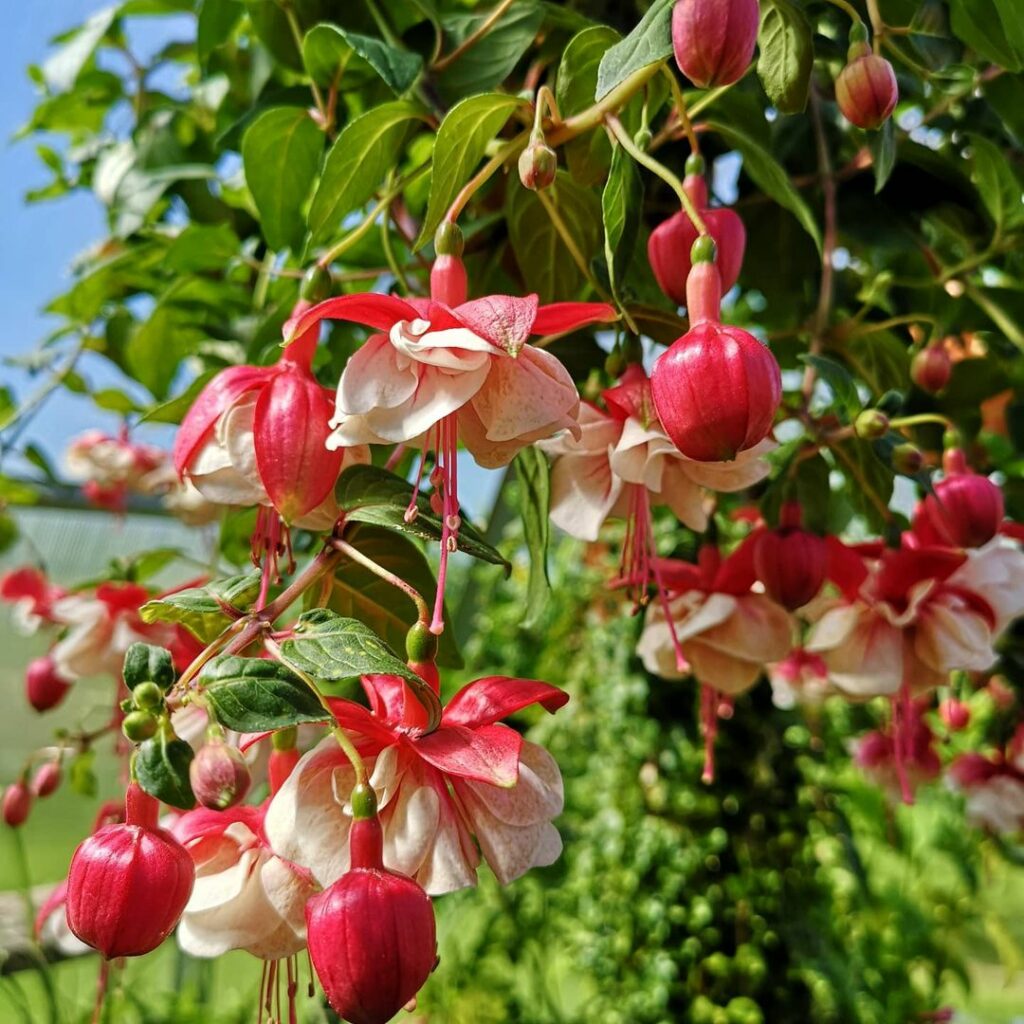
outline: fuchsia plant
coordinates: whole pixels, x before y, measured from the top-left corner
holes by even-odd
[[[272,148],[247,126],[241,144],[247,187],[241,200],[224,183],[199,244],[186,235],[174,258],[199,260],[192,286],[203,294],[207,244],[258,212],[264,237],[228,262],[255,272],[253,310],[196,347],[209,373],[152,417],[181,418],[170,454],[138,441],[138,433],[91,431],[72,442],[66,460],[86,502],[119,515],[140,496],[198,526],[218,518],[248,539],[254,572],[206,574],[170,591],[153,586],[138,563],[120,561],[108,577],[68,590],[32,566],[0,577],[0,594],[20,627],[50,636],[49,652],[28,664],[25,697],[38,713],[55,712],[76,681],[102,675],[113,684],[100,727],[60,731],[56,745],[32,755],[3,794],[3,821],[16,829],[61,785],[67,761],[113,735],[126,798],[104,808],[36,923],[65,952],[94,948],[108,961],[149,953],[173,933],[187,954],[210,958],[241,949],[262,961],[258,1019],[297,1021],[304,949],[330,1006],[350,1024],[383,1024],[415,1001],[439,957],[433,899],[475,885],[483,865],[502,887],[562,855],[563,772],[549,750],[521,733],[521,713],[559,712],[571,694],[544,681],[487,674],[449,693],[455,639],[445,617],[457,553],[514,569],[464,511],[466,454],[483,470],[516,466],[531,567],[527,614],[541,613],[549,521],[586,546],[587,566],[608,566],[605,615],[636,615],[635,654],[657,687],[697,711],[706,783],[714,783],[716,734],[739,700],[767,676],[778,708],[818,708],[824,700],[878,701],[885,723],[853,745],[853,762],[902,800],[943,771],[938,738],[972,735],[968,688],[989,678],[1010,625],[1024,610],[1024,555],[1006,501],[991,451],[946,431],[940,476],[929,478],[941,445],[924,430],[952,427],[943,410],[900,415],[905,395],[846,369],[882,376],[907,353],[867,361],[857,349],[867,335],[940,320],[933,313],[871,319],[875,292],[841,325],[831,323],[837,261],[836,183],[886,155],[864,147],[839,171],[829,156],[830,132],[884,125],[899,99],[894,69],[877,51],[896,34],[856,23],[832,104],[808,67],[799,104],[757,63],[778,117],[810,103],[819,166],[824,228],[759,140],[695,117],[749,71],[762,24],[762,58],[788,9],[751,0],[682,0],[653,6],[634,34],[573,73],[546,78],[548,55],[530,64],[522,85],[449,103],[444,71],[503,22],[505,3],[443,56],[448,16],[435,22],[437,53],[400,89],[401,60],[380,72],[396,100],[366,111],[345,108],[344,70],[307,67],[315,111],[282,105],[260,114],[286,127]],[[742,151],[744,172],[807,228],[821,296],[792,331],[774,313],[746,331],[766,302],[743,261],[759,241],[735,209],[710,205],[702,143],[705,132]],[[996,749],[959,753],[949,773],[974,823],[1004,833],[1024,824],[1024,731]],[[904,368],[915,400],[945,400],[957,378],[936,330]],[[936,271],[950,300],[966,293],[1013,342],[1011,318],[963,276],[1001,252],[1003,222],[979,260]],[[321,185],[314,198],[260,185],[269,148],[298,180],[304,142]],[[880,473],[921,489],[909,522],[872,481]],[[658,178],[676,196],[640,229],[643,190]],[[432,162],[417,164],[397,129],[431,134]],[[601,216],[603,254],[579,244],[573,224]],[[388,149],[357,162],[346,149],[361,132]],[[493,226],[521,243],[515,262],[490,249]],[[366,217],[332,246],[324,239],[362,205]],[[843,542],[831,518],[846,513],[859,543]],[[581,197],[592,172],[603,188],[596,206]],[[529,257],[555,247],[561,255],[538,270]],[[298,13],[282,3],[283,22],[298,33]],[[780,34],[799,43],[803,14]],[[317,64],[318,46],[302,42],[304,64]],[[589,53],[594,34],[569,43]],[[789,342],[808,341],[798,363]]]

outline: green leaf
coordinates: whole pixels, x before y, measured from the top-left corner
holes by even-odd
[[[176,673],[170,652],[164,648],[140,642],[136,642],[130,645],[125,654],[123,670],[123,680],[130,690],[144,682],[154,682],[164,690],[168,690],[175,683]]]
[[[95,750],[91,748],[82,751],[71,761],[68,774],[71,790],[77,795],[91,798],[96,796],[98,789],[98,780],[94,769],[95,759]]]
[[[282,5],[274,0],[245,0],[247,12],[255,34],[275,59],[294,71],[302,71],[301,55],[294,39],[289,22]]]
[[[258,570],[249,573],[211,582],[205,585],[181,590],[147,602],[140,610],[140,616],[145,623],[164,622],[176,623],[186,627],[199,641],[209,644],[239,616],[230,613],[229,608],[240,614],[255,600],[258,593],[261,575]]]
[[[537,447],[530,446],[519,453],[514,462],[517,477],[519,506],[523,524],[524,537],[530,556],[530,567],[527,591],[527,606],[522,625],[527,628],[533,627],[540,620],[551,589],[548,573],[547,559],[550,536],[550,476],[547,460]]]
[[[18,405],[9,387],[0,386],[0,428],[3,428],[16,414],[18,410]]]
[[[327,154],[320,182],[314,195],[309,215],[309,226],[314,244],[327,238],[336,230],[344,216],[367,202],[393,167],[414,121],[423,115],[418,104],[405,101],[396,101],[378,106],[352,121],[344,128]]]
[[[656,0],[636,27],[623,39],[607,50],[600,64],[594,100],[600,101],[632,74],[646,67],[664,60],[673,53],[670,26],[673,0]]]
[[[997,64],[1011,72],[1021,71],[1024,56],[1024,14],[1017,0],[949,0],[951,27],[957,37],[976,51],[984,59]]]
[[[141,407],[126,393],[116,388],[104,388],[93,392],[91,397],[98,408],[124,415],[141,411]]]
[[[243,137],[242,152],[246,179],[260,215],[264,238],[272,249],[291,248],[294,253],[300,250],[305,231],[302,208],[317,172],[323,145],[323,135],[305,110],[293,107],[277,107],[266,111],[250,124]]]
[[[181,272],[221,271],[239,251],[239,239],[229,224],[223,223],[215,225],[192,224],[185,228],[172,242],[166,254],[165,265],[170,269]]]
[[[419,494],[416,501],[417,515],[411,522],[406,522],[405,514],[413,495],[413,487],[408,481],[379,467],[371,465],[355,465],[344,471],[338,481],[335,491],[337,501],[347,521],[380,526],[438,544],[442,535],[442,523],[432,510],[427,496]],[[475,558],[510,569],[508,563],[463,516],[458,539],[458,549]]]
[[[876,195],[882,190],[888,180],[895,165],[896,157],[896,136],[894,119],[888,118],[879,131],[870,134],[869,144],[873,158],[873,170]]]
[[[417,250],[432,239],[435,231],[452,202],[486,152],[487,146],[504,126],[513,111],[522,101],[517,97],[499,94],[485,94],[465,99],[451,109],[440,126],[434,147],[433,166],[426,217],[416,246]]]
[[[892,470],[881,461],[870,442],[854,438],[833,446],[837,461],[837,465],[847,479],[847,485],[842,492],[849,498],[857,512],[865,518],[873,531],[882,533],[886,524],[878,504],[887,506],[892,495],[894,476]]]
[[[184,810],[191,810],[197,804],[189,779],[189,767],[194,756],[191,746],[186,742],[178,738],[168,729],[162,729],[157,735],[141,744],[136,753],[134,763],[136,779],[144,791],[166,804]]]
[[[814,241],[820,253],[822,244],[819,228],[809,207],[791,182],[788,174],[775,157],[750,136],[731,125],[709,121],[708,128],[718,134],[743,156],[743,168],[756,185],[782,206],[791,212]]]
[[[561,115],[567,118],[591,106],[596,91],[599,66],[604,53],[621,38],[617,32],[605,26],[595,26],[583,30],[571,39],[563,54],[559,65],[556,86],[556,99]],[[606,132],[600,127],[567,142],[565,148],[567,162],[573,178],[582,185],[589,186],[603,180],[611,159],[611,144]]]
[[[790,0],[771,0],[763,10],[758,36],[758,49],[757,73],[771,103],[783,114],[801,113],[806,106],[814,57],[811,29],[804,12]]]
[[[340,615],[362,621],[374,630],[395,650],[403,651],[408,630],[417,620],[416,606],[401,591],[360,564],[344,558],[333,577],[328,606]],[[429,563],[416,543],[385,528],[360,523],[345,531],[345,540],[379,565],[412,585],[432,609],[436,594],[436,584]],[[441,666],[458,668],[463,665],[452,629],[446,629],[439,638],[437,661]],[[445,621],[451,621],[446,610]]]
[[[0,554],[4,553],[12,547],[17,540],[19,535],[19,531],[16,521],[9,515],[4,512],[0,512]]]
[[[191,382],[188,388],[181,394],[164,402],[154,405],[140,417],[139,422],[153,422],[179,424],[192,405],[195,399],[212,377],[216,375],[217,371],[211,370],[202,374]]]
[[[509,191],[507,218],[511,243],[528,290],[537,292],[542,303],[574,298],[584,282],[583,274],[563,241],[539,195],[513,183]],[[586,255],[599,252],[601,244],[601,214],[600,201],[592,190],[581,187],[566,173],[560,171],[553,186],[545,194],[545,199],[553,204],[581,253]]]
[[[643,182],[636,163],[621,146],[616,146],[613,151],[610,173],[602,194],[602,219],[604,227],[604,248],[610,283],[615,295],[621,295],[621,287],[636,249],[636,244],[640,226],[644,191]]]
[[[845,422],[850,422],[863,407],[856,388],[856,383],[844,366],[830,357],[810,354],[800,356],[801,361],[814,367],[818,377],[826,383],[832,392],[832,400],[828,406],[839,412]]]
[[[297,671],[306,674],[319,681],[339,683],[354,680],[365,674],[387,674],[415,680],[420,679],[384,642],[371,628],[356,620],[339,616],[329,609],[315,609],[301,614],[294,628],[294,635],[280,644],[282,658]]]
[[[261,658],[245,658],[235,655],[221,655],[209,662],[201,671],[199,677],[204,699],[217,721],[227,728],[243,733],[254,733],[281,729],[300,724],[325,721],[329,716],[316,695],[307,684],[285,665],[275,661]]]
[[[378,76],[397,95],[403,94],[412,86],[422,67],[423,62],[419,54],[389,45],[378,39],[348,31],[335,24],[323,23],[313,27],[304,37],[302,47],[303,62],[311,78],[322,86],[329,87],[336,82],[343,83],[346,88],[357,87]]]
[[[971,177],[998,231],[1012,230],[1024,222],[1024,188],[1002,150],[988,139],[976,134],[971,134]]]
[[[876,396],[892,389],[905,388],[909,375],[909,353],[905,344],[893,333],[886,331],[874,331],[849,337],[843,346],[842,355]]]
[[[92,57],[100,42],[114,23],[118,13],[118,5],[111,5],[96,12],[64,42],[63,46],[49,57],[42,65],[42,75],[50,91],[60,93],[72,89],[80,74]]]
[[[537,3],[517,2],[476,44],[462,54],[437,77],[442,98],[451,103],[462,96],[485,92],[494,88],[510,74],[537,34],[544,19],[544,10]],[[480,29],[490,16],[490,11],[478,14],[451,14],[441,20],[448,49],[453,50]]]
[[[202,0],[198,15],[197,34],[197,53],[200,63],[205,65],[214,49],[226,42],[245,9],[244,4],[237,0]]]

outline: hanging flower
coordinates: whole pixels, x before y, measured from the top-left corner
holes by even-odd
[[[559,767],[545,750],[499,722],[524,707],[539,703],[552,713],[567,702],[568,696],[556,688],[530,680],[490,677],[469,683],[446,706],[439,729],[423,734],[424,711],[401,678],[390,676],[369,676],[362,679],[371,707],[334,699],[331,709],[368,764],[384,831],[384,865],[415,879],[431,896],[474,885],[481,854],[504,885],[532,868],[552,863],[561,853],[561,838],[551,822],[562,811],[563,791]],[[348,802],[356,777],[334,738],[330,736],[302,758],[268,808],[264,828],[272,847],[279,855],[309,868],[320,883],[329,886],[351,867],[347,840],[353,817]]]
[[[752,687],[770,663],[783,660],[792,645],[793,623],[788,613],[765,595],[750,590],[755,580],[751,545],[743,545],[728,558],[722,559],[716,547],[707,545],[701,549],[698,565],[672,560],[659,560],[661,579],[667,591],[667,601],[649,605],[637,651],[647,671],[668,679],[683,678],[689,670],[702,687],[702,722],[706,746],[705,781],[713,779],[713,746],[719,716],[728,711],[732,699]],[[687,667],[680,667],[678,654],[680,650]]]
[[[167,462],[167,454],[159,448],[131,441],[125,427],[116,438],[99,430],[88,430],[70,443],[65,455],[65,465],[70,475],[82,482],[83,494],[93,505],[116,511],[123,510],[128,492],[142,492],[142,480]]]
[[[292,325],[293,338],[313,333],[322,319],[342,319],[378,330],[347,362],[340,380],[328,446],[333,449],[368,444],[414,443],[435,451],[437,467],[431,478],[443,529],[433,632],[440,633],[448,554],[457,548],[459,520],[457,451],[460,440],[481,466],[493,468],[505,465],[525,446],[568,428],[578,435],[579,396],[570,375],[554,355],[526,343],[531,335],[558,334],[617,318],[613,308],[604,304],[563,303],[539,307],[537,297],[490,296],[451,306],[437,300],[403,299],[388,295],[367,293],[330,298],[307,311]],[[414,502],[407,515],[416,516]]]
[[[54,604],[66,595],[66,591],[50,582],[44,573],[31,567],[22,567],[0,576],[0,599],[13,604],[12,620],[21,633],[33,634],[41,624],[54,622]]]
[[[978,753],[969,753],[959,756],[950,766],[948,780],[951,787],[964,794],[966,817],[973,826],[1003,835],[1013,835],[1024,829],[1024,758],[1020,752],[1024,744],[1024,733],[1019,729],[1006,757],[999,753],[989,756]]]
[[[967,464],[962,451],[955,449],[945,452],[943,459],[945,475],[935,486],[934,494],[927,495],[914,512],[913,531],[923,544],[970,548],[982,547],[997,535],[1002,525],[1005,510],[1003,494],[999,487],[983,475],[972,472]]]
[[[924,716],[928,701],[913,701],[908,704],[906,721],[901,729],[893,727],[868,733],[853,743],[853,759],[866,775],[893,795],[897,795],[906,784],[913,786],[938,777],[942,765],[935,749],[935,736]]]
[[[316,888],[308,873],[275,855],[262,832],[266,804],[259,807],[238,806],[222,812],[201,808],[184,814],[172,825],[172,833],[183,845],[195,863],[196,882],[178,928],[178,942],[192,956],[212,958],[234,949],[242,949],[266,961],[291,957],[305,947],[305,904]]]

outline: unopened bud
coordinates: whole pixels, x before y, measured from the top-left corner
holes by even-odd
[[[893,469],[898,473],[905,475],[914,475],[920,471],[924,464],[924,458],[922,452],[914,445],[907,443],[903,443],[894,448],[891,455]]]
[[[122,723],[122,731],[126,738],[135,743],[140,743],[153,737],[159,726],[159,719],[149,711],[138,710],[130,713],[125,717]]]
[[[557,171],[557,155],[541,138],[534,138],[527,146],[520,155],[518,164],[520,179],[524,187],[533,191],[540,191],[548,188],[554,183]]]
[[[653,135],[649,128],[645,127],[638,130],[634,136],[633,140],[636,146],[642,151],[646,152],[650,146],[653,139]]]
[[[37,771],[32,781],[32,792],[36,797],[43,798],[50,796],[58,789],[62,778],[62,774],[59,764],[53,760],[42,765]]]
[[[23,782],[17,782],[8,786],[3,796],[3,818],[5,823],[12,828],[20,827],[27,819],[32,805],[32,795],[27,785]]]
[[[431,632],[427,624],[418,621],[409,630],[406,637],[406,650],[408,662],[420,662],[431,661],[436,657],[438,642],[437,637]]]
[[[929,345],[918,352],[911,361],[910,373],[912,381],[924,391],[934,394],[941,392],[948,384],[952,371],[952,364],[949,354],[942,345]]]
[[[885,414],[876,409],[870,409],[862,412],[858,415],[854,423],[854,431],[858,437],[867,440],[877,440],[884,436],[889,431],[889,419]]]
[[[850,47],[849,61],[840,73],[835,82],[836,99],[843,116],[851,123],[865,130],[876,130],[889,118],[898,100],[898,85],[892,65],[884,58],[871,52],[866,43],[855,43]]]
[[[333,289],[333,281],[329,270],[317,264],[308,270],[302,280],[300,287],[300,297],[308,302],[315,304],[323,301],[331,296]]]
[[[965,728],[969,724],[971,715],[969,707],[961,701],[954,698],[950,698],[941,702],[939,706],[939,714],[943,721],[951,731],[959,731]]]
[[[159,710],[163,706],[164,698],[163,692],[157,684],[152,682],[143,682],[135,687],[132,692],[132,699],[136,708],[151,711]]]
[[[222,741],[206,743],[198,752],[189,766],[190,781],[197,800],[203,806],[212,810],[224,810],[237,804],[244,798],[251,784],[251,776],[244,757],[238,749]]]

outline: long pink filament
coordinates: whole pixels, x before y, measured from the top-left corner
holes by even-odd
[[[704,751],[705,757],[702,775],[702,781],[707,784],[713,783],[715,776],[715,766],[714,749],[718,728],[718,715],[719,693],[712,686],[701,684],[701,724],[704,740]]]
[[[449,554],[457,549],[457,541],[460,524],[457,491],[458,478],[457,459],[458,442],[457,435],[457,421],[455,415],[449,415],[442,420],[438,428],[438,467],[441,471],[439,484],[442,489],[442,534],[436,596],[430,631],[438,636],[444,631],[444,598],[446,586]]]

